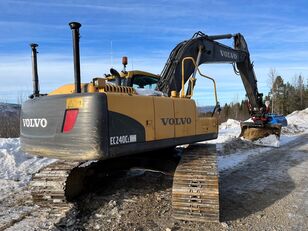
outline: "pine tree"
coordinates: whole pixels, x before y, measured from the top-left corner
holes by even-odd
[[[283,114],[284,112],[284,101],[286,92],[284,82],[282,77],[281,76],[277,76],[274,82],[272,89],[272,93],[273,97],[272,102],[273,111],[274,113]]]
[[[305,92],[304,85],[304,80],[302,76],[300,75],[298,76],[297,87],[297,92],[300,100],[299,101],[299,108],[300,110],[304,109],[304,90]]]

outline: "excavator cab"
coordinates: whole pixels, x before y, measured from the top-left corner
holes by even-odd
[[[130,87],[137,88],[155,89],[159,80],[159,75],[157,75],[147,72],[137,70],[127,71],[120,71],[122,72],[118,73],[118,77],[116,73],[115,75],[115,69],[112,69],[112,74],[106,75],[105,76],[105,77],[109,83],[111,83],[122,86],[126,86]],[[120,78],[120,81],[116,79]]]
[[[121,72],[122,75],[125,80],[124,82],[126,86],[132,87],[135,88],[150,89],[154,90],[156,87],[159,80],[159,75],[157,75],[147,72],[135,70],[133,71],[129,71],[125,73]]]
[[[156,88],[157,84],[159,78],[151,76],[145,75],[135,75],[132,77],[131,86],[134,88],[151,89],[155,90],[154,89]]]
[[[123,86],[135,88],[150,89],[154,90],[157,86],[160,76],[148,72],[137,70],[126,71],[126,66],[128,63],[128,59],[125,55],[123,58],[122,56],[123,71],[119,72],[113,68],[110,69],[110,74],[105,74],[105,78],[109,84],[110,83],[120,86]]]

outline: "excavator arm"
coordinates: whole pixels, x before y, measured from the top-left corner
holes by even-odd
[[[243,36],[239,33],[234,35],[229,34],[209,36],[202,33],[202,32],[198,32],[190,39],[179,43],[172,51],[166,63],[161,75],[157,88],[166,94],[170,95],[172,91],[180,92],[182,87],[182,60],[186,57],[191,57],[196,61],[196,65],[198,66],[205,63],[230,63],[236,66],[237,70],[235,70],[241,77],[244,86],[251,106],[250,109],[250,114],[253,115],[263,113],[266,109],[262,99],[262,94],[258,93],[257,82],[252,64],[251,62],[247,44]],[[187,82],[191,75],[195,75],[196,69],[194,62],[184,62],[184,82]],[[234,49],[221,43],[217,42],[217,40],[224,39],[234,39]]]

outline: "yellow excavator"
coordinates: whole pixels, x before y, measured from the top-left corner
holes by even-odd
[[[194,221],[219,221],[219,195],[217,165],[215,151],[204,144],[191,145],[183,150],[180,158],[176,158],[157,150],[168,150],[182,144],[193,144],[200,141],[216,139],[218,135],[218,121],[216,115],[220,108],[217,98],[215,80],[201,73],[199,66],[205,63],[231,63],[237,73],[241,76],[250,104],[249,110],[255,122],[243,125],[244,134],[251,130],[263,131],[262,136],[269,134],[280,135],[280,125],[268,125],[266,118],[268,109],[263,102],[262,95],[258,92],[257,83],[246,42],[241,34],[232,34],[209,36],[197,31],[193,37],[178,44],[172,51],[161,74],[157,75],[141,71],[126,71],[127,58],[123,57],[124,70],[119,73],[114,69],[110,69],[110,74],[100,77],[96,77],[89,83],[81,83],[80,76],[79,31],[81,24],[77,22],[70,22],[73,38],[74,68],[75,82],[58,88],[48,94],[40,94],[37,67],[37,44],[32,44],[33,84],[33,93],[22,106],[21,117],[21,146],[24,151],[35,155],[59,159],[34,175],[31,184],[33,200],[40,205],[57,207],[64,213],[69,207],[69,201],[84,190],[85,181],[98,178],[101,172],[138,166],[147,166],[161,168],[166,168],[166,163],[171,163],[174,173],[172,196],[173,213],[175,218]],[[210,116],[205,116],[199,112],[192,97],[194,90],[197,74],[212,81],[216,105]],[[234,38],[234,49],[223,44],[217,40]]]

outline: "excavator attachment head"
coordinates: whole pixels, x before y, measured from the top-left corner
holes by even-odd
[[[258,124],[251,122],[244,122],[242,123],[241,124],[241,132],[240,137],[244,137],[243,138],[248,140],[255,141],[262,138],[272,135],[276,135],[277,138],[280,138],[282,124]]]

